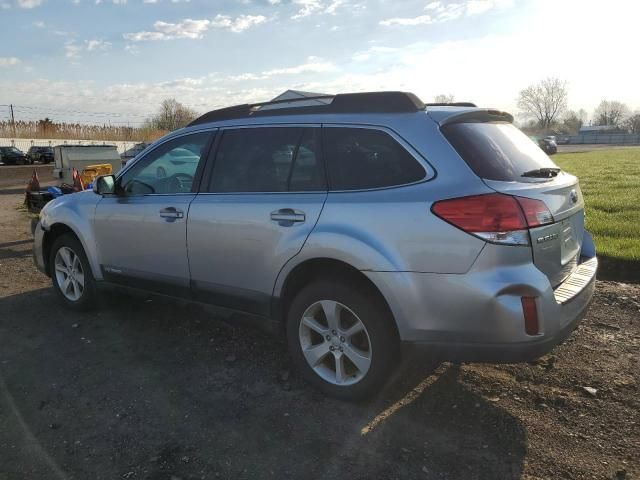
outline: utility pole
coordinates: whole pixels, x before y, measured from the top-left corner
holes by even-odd
[[[10,106],[11,120],[13,136],[15,137],[16,135],[15,122],[13,106],[11,103]]]

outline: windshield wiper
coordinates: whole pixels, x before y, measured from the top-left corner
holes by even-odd
[[[546,167],[542,168],[536,169],[524,172],[521,176],[524,177],[549,178],[557,176],[561,169],[557,167]]]

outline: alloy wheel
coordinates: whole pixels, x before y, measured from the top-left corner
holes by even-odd
[[[84,273],[79,256],[69,247],[63,246],[57,251],[54,262],[55,273],[58,287],[66,299],[74,302],[79,300],[83,293],[85,284],[84,277]]]
[[[350,309],[345,305],[339,302],[331,300],[321,300],[314,303],[306,309],[300,321],[299,332],[299,339],[303,354],[306,361],[316,374],[331,384],[342,386],[352,385],[359,382],[367,373],[371,365],[372,351],[369,334],[362,320]]]

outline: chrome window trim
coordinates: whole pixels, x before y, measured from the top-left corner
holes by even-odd
[[[227,130],[245,129],[256,128],[287,128],[285,127],[294,128],[309,128],[314,127],[319,128],[323,125],[319,122],[305,123],[296,122],[288,123],[279,123],[257,124],[234,125],[224,126],[217,128],[222,131]]]

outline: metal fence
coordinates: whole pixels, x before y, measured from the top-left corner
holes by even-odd
[[[0,138],[0,146],[13,146],[26,153],[31,146],[49,146],[53,147],[59,145],[112,145],[116,146],[117,150],[121,154],[130,149],[140,142],[131,140],[132,141],[113,141],[91,140],[52,139],[26,139],[18,138],[14,139],[8,138]]]
[[[589,134],[587,135],[563,135],[557,136],[557,142],[560,144],[600,144],[623,145],[640,145],[640,134]]]

